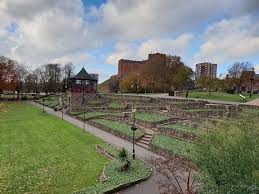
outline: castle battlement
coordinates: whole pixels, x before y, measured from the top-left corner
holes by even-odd
[[[153,61],[165,61],[166,59],[166,54],[156,53],[152,54],[149,54],[147,60],[138,61],[134,60],[120,59],[118,62],[118,73],[117,77],[119,78],[123,78],[124,77],[130,73],[133,72],[138,73],[136,72],[140,72],[145,69],[149,67],[147,66]]]

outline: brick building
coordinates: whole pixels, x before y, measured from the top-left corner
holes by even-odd
[[[196,64],[196,79],[203,76],[205,77],[212,78],[216,78],[217,72],[217,64],[213,64],[208,62],[206,62],[202,63]]]
[[[241,80],[241,90],[244,91],[248,92],[253,91],[259,91],[259,74],[256,74],[255,71],[244,71],[243,73],[242,71]]]

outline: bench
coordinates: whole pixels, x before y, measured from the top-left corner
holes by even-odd
[[[241,94],[238,95],[242,98],[243,102],[247,101],[246,100],[246,97]]]

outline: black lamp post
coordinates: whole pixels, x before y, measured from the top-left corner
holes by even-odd
[[[132,132],[132,136],[133,148],[133,152],[132,155],[134,160],[135,158],[135,132],[137,129],[137,127],[135,125],[135,116],[136,108],[132,107],[133,121],[133,123],[131,127]]]

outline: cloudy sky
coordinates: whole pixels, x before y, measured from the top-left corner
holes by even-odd
[[[218,69],[218,75],[224,74],[230,64],[236,61],[249,61],[254,64],[259,74],[259,0],[226,0],[222,1],[216,0],[0,0],[0,54],[28,64],[35,68],[41,64],[52,62],[64,63],[73,62],[78,70],[84,66],[91,73],[100,73],[101,82],[117,72],[117,61],[121,58],[140,60],[146,59],[148,54],[158,52],[175,55],[180,55],[185,63],[191,67],[198,62],[208,61],[219,64]]]

